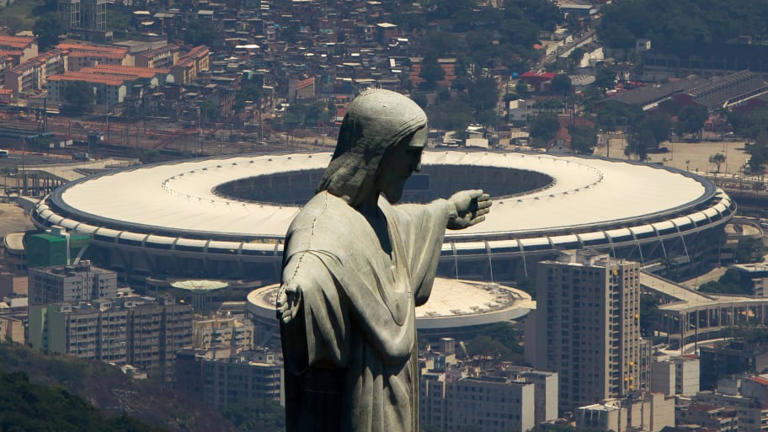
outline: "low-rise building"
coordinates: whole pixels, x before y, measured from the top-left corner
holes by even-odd
[[[705,430],[709,430],[721,432],[734,432],[738,431],[738,420],[736,408],[731,407],[715,406],[710,404],[694,403],[690,403],[677,407],[676,412],[676,427],[681,428],[688,426],[692,428],[705,428]]]
[[[283,367],[278,354],[265,348],[252,351],[244,351],[234,356],[216,358],[211,351],[190,349],[178,352],[175,374],[176,390],[197,398],[218,408],[225,408],[240,401],[258,399],[271,399],[284,404]]]
[[[699,385],[700,372],[698,355],[687,355],[658,359],[651,364],[651,392],[660,392],[669,396],[678,395],[693,396],[700,390]]]
[[[540,371],[524,367],[512,367],[504,371],[488,371],[479,373],[470,367],[446,367],[446,357],[441,354],[425,362],[431,367],[422,371],[420,379],[420,401],[419,408],[420,424],[445,431],[459,431],[471,424],[487,431],[530,430],[537,424],[557,419],[558,411],[558,377],[556,373]]]
[[[620,431],[629,430],[655,432],[660,431],[666,427],[675,427],[675,399],[660,393],[646,393],[636,398],[630,399],[611,399],[600,403],[577,408],[576,413],[576,424],[578,429],[590,428],[609,431]]]
[[[210,350],[214,349],[223,352],[236,353],[240,351],[249,350],[253,348],[254,327],[251,321],[245,321],[232,317],[223,317],[215,316],[210,318],[193,321],[193,340],[194,348],[199,349]]]
[[[205,46],[197,46],[178,58],[178,61],[171,68],[171,72],[175,78],[175,82],[181,84],[189,84],[195,80],[201,72],[210,70],[210,50]]]
[[[25,342],[25,329],[23,320],[18,317],[9,315],[4,315],[0,314],[0,342],[10,342],[24,344]]]
[[[11,295],[19,295],[28,296],[28,276],[10,273],[0,273],[0,298]]]
[[[508,120],[511,122],[521,123],[527,121],[532,112],[531,110],[532,106],[527,100],[523,99],[516,99],[508,102]]]
[[[64,51],[68,54],[68,63],[69,71],[77,71],[84,67],[109,64],[114,65],[132,66],[134,63],[134,58],[129,52],[129,48],[115,46],[77,43],[61,43],[56,46],[57,49]]]
[[[75,82],[86,83],[97,98],[100,103],[105,103],[109,105],[115,105],[123,102],[127,93],[126,79],[75,72],[69,72],[61,75],[54,75],[49,77],[48,94],[52,103],[66,103],[66,90],[69,83]]]
[[[732,374],[753,373],[758,373],[768,368],[768,344],[748,344],[740,340],[716,343],[711,346],[702,346],[699,351],[701,371],[701,388],[706,389],[713,389],[719,379]]]
[[[9,56],[13,58],[13,64],[19,64],[28,60],[38,55],[38,47],[36,39],[34,37],[24,36],[8,36],[4,35],[0,37],[0,53]]]
[[[464,377],[448,385],[446,391],[446,431],[459,431],[468,426],[476,426],[485,431],[496,431],[501,432],[511,430],[530,431],[535,425],[535,403],[534,398],[535,384],[524,381],[511,380],[503,377]]]
[[[43,89],[47,83],[48,76],[52,75],[63,74],[68,70],[68,57],[64,51],[60,49],[52,49],[6,70],[4,74],[4,86],[13,91],[15,96],[28,91],[38,91]]]
[[[166,68],[170,69],[173,65],[177,63],[179,56],[179,47],[175,45],[166,45],[166,46],[136,53],[134,62],[136,67],[155,68]]]

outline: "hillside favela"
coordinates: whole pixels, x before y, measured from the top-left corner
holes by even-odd
[[[342,431],[347,432],[768,431],[768,1],[759,0],[0,0],[0,432],[45,431]]]

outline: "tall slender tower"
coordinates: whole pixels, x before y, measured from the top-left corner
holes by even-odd
[[[106,19],[107,13],[107,0],[58,0],[57,8],[60,16],[68,32],[79,29],[99,31],[107,31],[107,23]]]
[[[80,27],[81,19],[81,0],[59,0],[57,4],[58,13],[62,22],[65,26],[67,32]]]
[[[106,22],[106,10],[107,0],[82,0],[82,28],[90,30],[102,31],[106,31],[107,27]]]
[[[625,396],[646,386],[641,381],[640,301],[639,265],[635,262],[613,259],[606,255],[580,251],[564,253],[557,261],[539,262],[537,269],[535,328],[536,336],[534,362],[537,369],[550,370],[559,372],[559,393],[561,409],[569,410],[609,398]]]

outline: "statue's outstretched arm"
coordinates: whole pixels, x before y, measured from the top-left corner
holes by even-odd
[[[480,190],[465,190],[456,193],[449,198],[448,202],[454,205],[455,211],[450,213],[447,224],[447,228],[454,230],[464,229],[479,223],[485,220],[485,215],[489,213],[492,202],[489,195]]]

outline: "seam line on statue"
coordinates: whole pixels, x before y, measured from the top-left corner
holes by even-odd
[[[311,243],[314,238],[315,230],[318,219],[316,215],[313,219],[310,237],[310,243],[308,246],[306,251],[303,251],[299,257],[299,260],[297,264],[291,277],[291,281],[295,277],[301,265],[306,252],[312,250]],[[324,209],[319,213],[324,213],[327,208],[327,194],[324,198]]]

